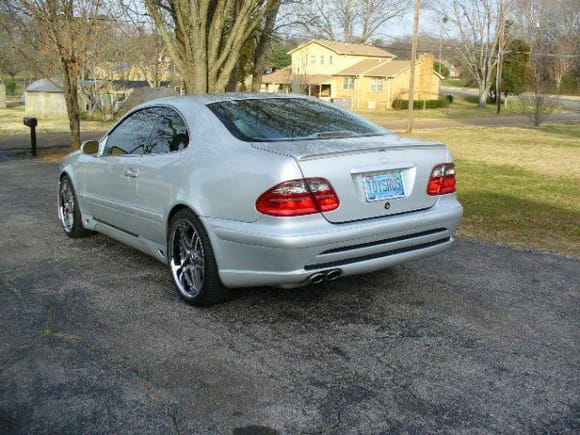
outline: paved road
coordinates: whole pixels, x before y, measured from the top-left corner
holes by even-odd
[[[27,133],[26,135],[0,135],[0,162],[17,158],[25,158],[31,156],[31,144],[30,137]],[[71,141],[69,133],[47,133],[43,134],[39,133],[37,136],[37,150],[39,153],[47,150],[58,151],[69,149]],[[105,132],[84,132],[81,137],[82,141],[100,138]]]
[[[369,275],[342,279],[330,284],[294,290],[257,288],[233,291],[228,303],[206,309],[193,308],[178,300],[165,265],[100,235],[80,240],[66,239],[55,218],[56,165],[17,159],[0,165],[0,433],[263,433],[414,433],[439,432],[580,433],[580,324],[580,259],[523,251],[461,239],[449,253]]]

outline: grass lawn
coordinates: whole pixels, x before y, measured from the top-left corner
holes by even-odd
[[[24,110],[24,106],[18,106],[4,109],[0,109],[0,135],[8,135],[29,134],[29,128],[23,125]],[[69,131],[68,119],[62,118],[57,119],[39,119],[37,130],[38,133],[60,133]],[[112,125],[112,122],[88,121],[81,121],[81,131],[94,131],[105,130]]]
[[[444,87],[451,87],[462,88],[467,86],[467,81],[464,79],[445,79],[441,81],[441,86]]]
[[[432,109],[422,110],[421,102],[416,102],[414,113],[415,119],[445,119],[458,120],[497,116],[495,105],[489,104],[484,108],[480,108],[477,103],[477,97],[473,96],[464,97],[462,96],[455,96],[453,102],[448,108],[440,109]],[[377,110],[353,109],[354,112],[380,125],[388,125],[388,122],[394,120],[406,120],[408,117],[408,110]],[[502,105],[500,116],[505,117],[520,115],[525,114],[517,97],[509,97],[507,106]],[[560,110],[557,112],[562,112],[566,110]]]
[[[455,154],[458,171],[458,195],[465,209],[464,218],[458,235],[521,247],[560,252],[580,256],[580,125],[548,125],[539,129],[518,127],[471,127],[415,131],[413,137],[446,142]]]

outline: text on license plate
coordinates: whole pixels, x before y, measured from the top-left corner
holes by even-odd
[[[390,173],[366,175],[363,176],[363,181],[366,198],[367,201],[375,201],[384,200],[402,197],[405,195],[403,181],[401,172],[394,172]]]

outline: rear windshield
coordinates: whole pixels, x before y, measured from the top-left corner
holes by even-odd
[[[239,139],[246,141],[289,141],[329,138],[372,136],[390,134],[387,130],[366,121],[344,110],[314,100],[297,98],[269,98],[261,99],[235,100],[209,104],[209,108],[222,122],[231,133]]]

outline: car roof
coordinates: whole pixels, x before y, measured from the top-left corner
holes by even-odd
[[[208,94],[188,96],[179,96],[169,97],[151,100],[136,107],[135,109],[139,109],[156,105],[170,105],[183,110],[187,111],[193,107],[198,106],[205,106],[209,104],[227,101],[231,101],[257,99],[288,98],[305,99],[312,99],[303,95],[275,93],[220,93],[218,94]]]

